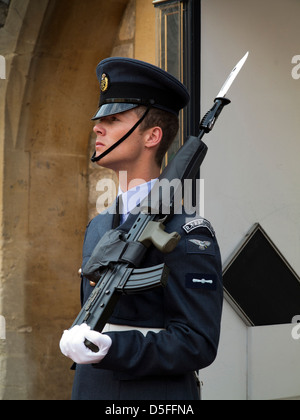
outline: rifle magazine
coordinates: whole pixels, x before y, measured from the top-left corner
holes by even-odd
[[[159,265],[147,268],[135,269],[133,270],[124,287],[122,290],[123,293],[128,294],[132,294],[149,290],[162,286],[164,287],[166,286],[169,273],[168,267],[164,263]]]

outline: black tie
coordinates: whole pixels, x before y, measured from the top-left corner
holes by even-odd
[[[115,212],[113,220],[113,229],[116,229],[119,225],[120,227],[121,222],[122,206],[122,198],[120,194],[116,199],[115,203]]]

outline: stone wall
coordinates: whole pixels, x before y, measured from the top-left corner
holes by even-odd
[[[1,175],[2,234],[1,251],[0,314],[6,319],[6,342],[1,344],[1,354],[0,399],[70,399],[72,376],[70,370],[70,361],[61,355],[58,345],[62,331],[70,326],[80,307],[79,297],[80,281],[77,274],[81,261],[81,249],[86,224],[88,220],[88,147],[92,125],[90,119],[97,106],[99,89],[95,74],[96,63],[111,53],[128,0],[112,0],[108,2],[97,0],[50,0],[12,0],[5,24],[0,33],[0,54],[5,56],[7,64],[7,81],[1,81],[0,114],[1,123],[0,138],[2,147],[0,157],[3,168]]]
[[[61,355],[58,345],[63,329],[69,328],[79,310],[80,280],[77,273],[81,263],[81,251],[86,223],[102,209],[96,207],[99,196],[99,181],[107,179],[117,184],[115,174],[89,162],[94,148],[93,124],[90,120],[98,106],[99,88],[95,73],[98,62],[108,56],[117,55],[154,61],[155,32],[153,0],[43,0],[11,0],[8,8],[8,0],[0,1],[5,13],[0,16],[0,54],[6,58],[6,80],[0,80],[0,222],[1,230],[0,263],[0,315],[6,322],[6,339],[0,336],[0,399],[51,399],[69,399],[73,378],[69,360]],[[136,40],[141,37],[148,40],[147,48]],[[115,199],[113,191],[108,201]]]

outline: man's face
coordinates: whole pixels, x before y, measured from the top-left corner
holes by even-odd
[[[104,117],[98,120],[94,126],[93,130],[97,136],[95,145],[96,157],[100,155],[125,135],[136,123],[139,119],[134,110],[130,110],[125,112]],[[143,141],[143,136],[138,127],[128,138],[102,159],[98,163],[99,165],[116,171],[125,170],[136,162],[144,148]]]

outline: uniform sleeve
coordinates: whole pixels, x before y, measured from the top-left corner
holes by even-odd
[[[164,290],[163,302],[164,308],[165,330],[158,333],[150,332],[145,336],[138,331],[109,332],[113,344],[108,354],[101,363],[94,365],[96,368],[113,370],[137,377],[160,375],[177,375],[204,368],[211,364],[216,357],[219,340],[223,295],[221,258],[216,236],[208,229],[198,228],[189,233],[181,232],[182,236],[179,244],[172,253],[165,255],[165,261],[170,270],[170,274],[167,286]]]

